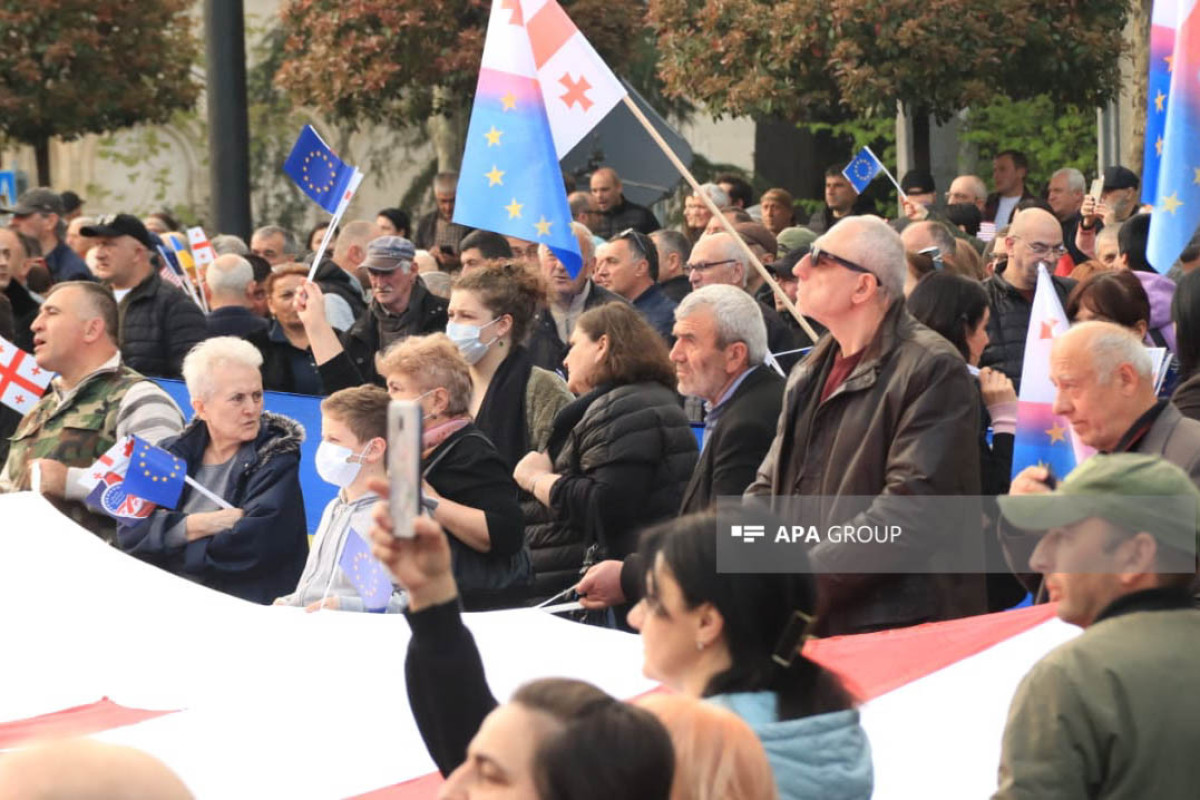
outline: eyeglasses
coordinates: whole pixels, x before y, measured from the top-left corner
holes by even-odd
[[[613,236],[609,241],[626,240],[631,242],[638,252],[639,257],[649,260],[649,247],[653,247],[653,243],[650,241],[648,236],[633,228],[628,228]]]
[[[726,264],[738,263],[737,259],[727,259],[718,261],[689,263],[684,265],[685,272],[689,274],[693,272],[704,272],[715,267]]]
[[[815,267],[822,259],[826,259],[855,272],[873,275],[872,271],[854,262],[828,252],[814,244],[809,247],[808,254],[810,261]]]
[[[1044,256],[1052,254],[1057,257],[1060,257],[1066,253],[1066,248],[1061,244],[1053,245],[1037,242],[1033,242],[1023,239],[1023,237],[1013,236],[1012,238],[1027,242],[1026,245],[1033,254],[1037,256]]]

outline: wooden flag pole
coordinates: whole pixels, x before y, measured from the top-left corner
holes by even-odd
[[[791,300],[741,237],[730,222],[706,193],[702,191],[697,181],[690,171],[681,161],[627,93],[622,101],[692,188],[696,196],[700,197],[713,215],[720,220],[723,228],[734,240],[763,279],[772,289],[814,344],[819,337]]]

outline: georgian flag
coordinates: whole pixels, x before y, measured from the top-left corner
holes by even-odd
[[[8,340],[0,336],[0,402],[24,415],[33,409],[43,394],[54,374],[39,367],[31,354],[24,351]]]

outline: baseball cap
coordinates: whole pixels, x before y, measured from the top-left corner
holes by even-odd
[[[932,175],[928,170],[918,169],[913,169],[906,172],[901,181],[901,188],[907,194],[919,194],[932,193],[936,191],[935,183]]]
[[[1192,555],[1198,547],[1198,516],[1200,512],[1200,492],[1182,469],[1159,457],[1134,452],[1092,456],[1071,472],[1055,491],[1048,494],[997,497],[1004,518],[1019,528],[1036,531],[1069,526],[1093,516],[1135,532],[1147,532],[1163,544]]]
[[[783,229],[777,236],[778,254],[783,255],[788,252],[797,251],[806,251],[817,237],[816,233],[804,226],[794,226]]]
[[[1108,191],[1120,189],[1137,189],[1140,184],[1138,176],[1128,168],[1119,165],[1107,167],[1104,171],[1103,191]]]
[[[384,236],[371,241],[367,248],[367,256],[360,266],[377,271],[394,271],[406,265],[411,265],[415,258],[416,251],[412,242],[405,238],[397,236]]]
[[[750,245],[759,245],[766,252],[774,254],[778,251],[777,239],[764,224],[756,222],[740,222],[733,226],[743,241]]]
[[[130,236],[153,252],[155,251],[156,243],[142,222],[136,217],[130,214],[121,213],[114,215],[104,215],[98,218],[96,224],[80,228],[80,234],[86,237],[109,237]]]
[[[36,213],[48,214],[52,213],[60,215],[64,213],[62,200],[59,194],[46,187],[38,187],[27,191],[20,196],[16,205],[12,208],[0,209],[0,213],[6,213],[18,216],[26,216]]]

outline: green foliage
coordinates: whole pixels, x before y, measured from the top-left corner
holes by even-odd
[[[963,140],[977,145],[982,158],[990,158],[996,153],[1008,148],[1023,151],[1031,161],[1027,183],[1044,188],[1054,170],[1072,166],[1087,175],[1095,174],[1097,161],[1096,122],[1094,110],[1056,104],[1046,95],[1034,99],[1017,101],[1002,97],[987,105],[971,109],[968,115],[966,129],[960,134]]]

